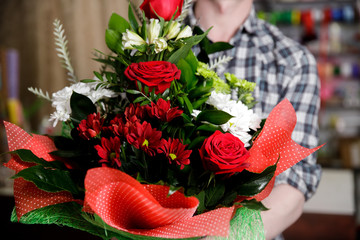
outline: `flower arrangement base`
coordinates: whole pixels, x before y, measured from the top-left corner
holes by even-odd
[[[245,240],[261,240],[265,239],[265,236],[263,224],[259,210],[253,210],[248,208],[242,207],[237,210],[235,215],[231,221],[230,233],[228,237],[211,237],[210,240],[240,240],[238,239]]]

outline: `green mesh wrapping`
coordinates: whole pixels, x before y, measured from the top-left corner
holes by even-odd
[[[260,214],[260,210],[254,210],[247,208],[243,207],[238,209],[235,215],[231,221],[231,225],[230,232],[229,236],[225,238],[223,237],[209,237],[205,239],[207,240],[260,240],[264,240],[265,236],[263,224]]]

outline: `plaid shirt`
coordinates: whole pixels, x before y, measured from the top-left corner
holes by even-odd
[[[211,60],[217,59],[219,57],[225,55],[233,57],[231,61],[216,70],[221,77],[226,71],[235,74],[238,78],[247,80],[256,83],[256,88],[254,94],[257,103],[253,110],[262,118],[266,118],[271,111],[282,99],[286,98],[292,103],[297,115],[297,123],[291,138],[301,145],[308,148],[316,147],[318,143],[318,113],[320,104],[319,93],[320,83],[318,78],[316,61],[307,49],[284,35],[274,26],[264,21],[257,18],[253,8],[251,13],[241,28],[230,41],[234,48],[220,53],[216,53],[209,56]],[[276,184],[288,184],[296,188],[302,192],[307,200],[315,193],[321,176],[321,167],[316,164],[316,158],[313,154],[281,174],[276,179]],[[197,20],[192,9],[189,9],[189,13],[186,20],[189,25],[193,26],[197,24]]]

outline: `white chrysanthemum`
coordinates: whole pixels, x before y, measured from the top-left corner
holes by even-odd
[[[137,34],[134,32],[127,29],[125,33],[123,34],[122,38],[122,42],[124,49],[134,49],[133,45],[134,46],[139,46],[145,44],[146,44],[145,40]]]
[[[80,82],[64,88],[52,94],[52,106],[57,110],[52,114],[50,116],[50,121],[54,121],[53,125],[56,126],[59,121],[66,121],[70,119],[71,109],[70,105],[70,101],[71,95],[75,92],[86,96],[94,103],[101,99],[106,98],[111,98],[117,95],[112,91],[104,88],[100,88],[96,89],[96,83],[84,83]]]
[[[230,102],[234,100],[231,100],[231,95],[228,94],[218,93],[214,91],[213,90],[210,96],[207,101],[207,104],[211,105],[220,110],[221,110],[226,107],[229,103]]]
[[[253,130],[257,130],[260,126],[261,120],[258,115],[257,115],[250,109],[240,101],[238,102],[234,100],[230,100],[230,95],[219,93],[212,92],[212,93],[207,102],[208,104],[212,105],[218,109],[228,113],[234,117],[220,127],[226,132],[229,132],[240,139],[245,145],[245,146],[249,146],[249,141],[251,140],[251,136],[248,132],[252,129]]]
[[[64,111],[58,110],[53,113],[51,114],[50,115],[49,121],[53,122],[53,127],[55,127],[59,121],[66,121],[70,118],[70,114]]]
[[[81,93],[86,96],[94,103],[104,98],[111,98],[117,96],[117,94],[113,91],[102,87],[96,88],[98,84],[98,82],[93,82],[95,83],[88,83],[86,84],[90,87],[90,91],[86,93]],[[80,93],[79,91],[73,90],[76,91],[78,93]]]

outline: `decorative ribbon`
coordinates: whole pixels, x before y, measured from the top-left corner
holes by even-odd
[[[36,185],[21,178],[14,179],[14,195],[16,212],[18,220],[26,213],[36,209],[60,203],[66,202],[75,201],[70,193],[65,191],[53,193],[44,191],[36,187]],[[4,122],[8,141],[9,150],[12,151],[19,149],[27,149],[32,151],[35,155],[48,161],[52,161],[56,160],[48,153],[56,150],[54,143],[49,137],[33,134],[32,136],[19,127],[8,122]],[[9,162],[3,165],[9,168],[15,170],[16,173],[26,168],[33,166],[33,164],[21,161],[17,156],[12,156]]]
[[[274,177],[263,191],[255,197],[256,200],[261,201],[269,195],[273,187],[275,181],[275,177],[322,147],[320,146],[310,149],[301,146],[291,139],[291,136],[297,122],[295,110],[287,99],[283,99],[270,113],[260,134],[249,151],[250,151],[250,157],[248,160],[251,164],[247,170],[252,172],[259,173],[266,169],[266,167],[273,165],[278,161],[277,168]]]

